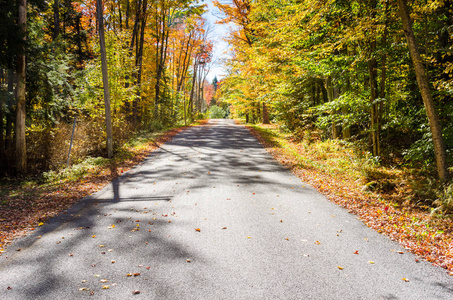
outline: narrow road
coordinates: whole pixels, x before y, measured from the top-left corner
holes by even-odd
[[[333,204],[274,161],[248,131],[230,120],[211,120],[208,125],[187,129],[156,151],[142,164],[124,175],[100,192],[82,201],[67,212],[53,219],[31,235],[16,241],[0,259],[0,299],[257,299],[453,299],[453,279],[442,269],[423,261],[417,262],[415,257],[387,238],[370,229],[345,210]]]

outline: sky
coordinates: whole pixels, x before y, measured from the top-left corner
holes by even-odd
[[[220,25],[215,23],[215,21],[220,19],[219,17],[221,13],[212,3],[212,0],[204,0],[203,2],[208,5],[208,12],[204,15],[208,22],[212,27],[211,39],[213,43],[214,47],[213,52],[213,59],[216,63],[207,76],[207,79],[210,83],[216,75],[219,80],[226,75],[226,71],[222,64],[222,59],[229,57],[225,53],[228,49],[228,43],[222,40],[228,35],[229,29],[229,25],[224,24]],[[221,2],[227,2],[222,0],[221,0]]]

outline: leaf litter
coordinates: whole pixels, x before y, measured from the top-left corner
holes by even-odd
[[[271,155],[280,163],[289,169],[303,181],[312,186],[334,203],[347,209],[350,213],[354,214],[369,227],[399,243],[406,249],[433,264],[453,272],[453,220],[445,218],[434,218],[427,212],[419,209],[413,205],[409,204],[402,206],[394,204],[401,202],[402,194],[397,193],[389,194],[379,194],[365,193],[357,182],[330,174],[322,170],[311,167],[303,168],[293,152],[304,153],[302,147],[294,139],[285,139],[291,149],[285,149],[273,140],[268,140],[255,128],[247,126],[249,130],[260,142]]]

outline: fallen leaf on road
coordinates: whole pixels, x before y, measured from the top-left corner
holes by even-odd
[[[80,282],[85,283],[87,282],[87,280],[83,280]]]
[[[196,232],[200,232],[202,230],[200,228],[196,228],[195,230]]]
[[[90,290],[88,288],[84,287],[80,288],[79,287],[79,291],[85,291]]]
[[[44,224],[45,223],[41,222],[37,225],[39,226],[43,226]]]
[[[344,268],[340,266],[338,266],[338,269],[343,270]]]
[[[359,251],[357,250],[353,253],[357,255],[359,254]]]
[[[104,285],[103,284],[102,289],[109,289],[109,285]]]
[[[227,229],[227,227],[222,227],[222,229]]]
[[[130,273],[126,274],[127,278],[128,277],[134,276]]]
[[[375,262],[370,260],[369,263],[371,264],[375,264]]]
[[[402,278],[403,281],[408,282],[410,281],[406,278]]]
[[[132,294],[136,295],[134,294],[139,294],[142,293],[138,290],[133,290],[132,293]]]
[[[133,273],[134,278],[136,276],[140,276],[140,273]]]
[[[191,262],[191,259],[186,259],[186,262],[189,263]]]
[[[75,256],[73,255],[75,254],[71,253],[67,255],[70,257]]]
[[[106,279],[101,279],[100,282],[105,283],[109,281]]]
[[[315,245],[320,245],[322,243],[318,241],[317,241],[313,243],[317,244]]]
[[[96,235],[93,235],[92,238],[96,238]]]

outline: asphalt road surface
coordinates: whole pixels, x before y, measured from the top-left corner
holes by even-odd
[[[77,204],[66,213],[54,218],[31,235],[14,242],[0,258],[0,299],[285,299],[453,299],[453,279],[447,272],[424,261],[416,262],[416,258],[390,239],[371,230],[344,209],[333,204],[274,161],[247,130],[230,120],[211,120],[208,125],[187,129],[157,150],[144,162],[102,190]]]

